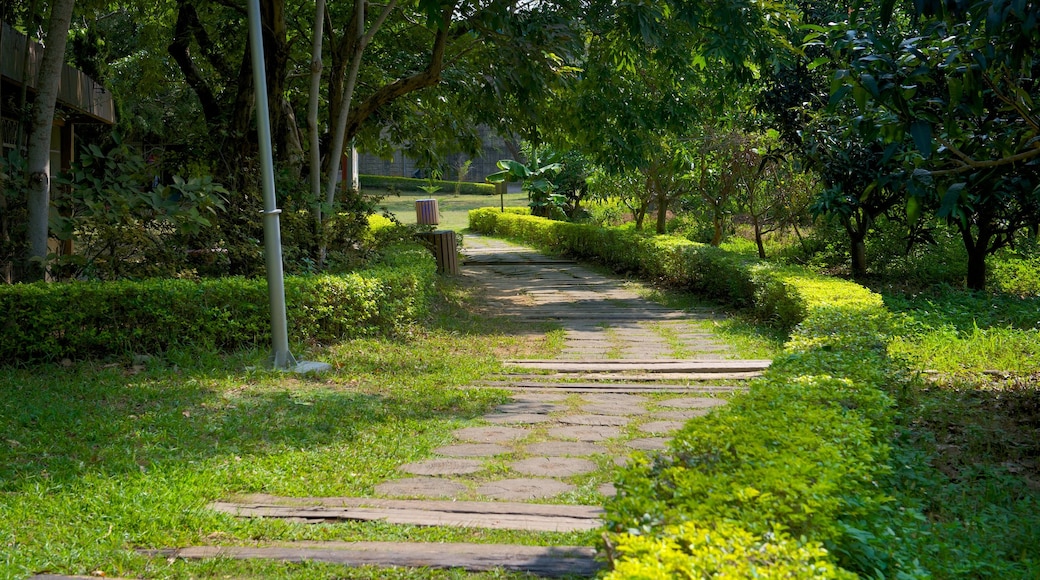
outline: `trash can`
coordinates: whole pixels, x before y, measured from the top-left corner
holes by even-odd
[[[436,199],[421,199],[415,201],[417,224],[424,225],[437,225],[439,222],[439,214],[438,203]]]
[[[423,232],[418,234],[420,238],[430,245],[432,251],[436,259],[438,272],[443,274],[452,275],[459,275],[457,244],[457,237],[456,232],[449,230],[437,230],[432,232]]]

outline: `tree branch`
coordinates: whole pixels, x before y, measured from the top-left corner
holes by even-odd
[[[173,40],[167,48],[168,52],[178,65],[188,84],[195,93],[201,104],[203,112],[208,124],[214,125],[218,123],[221,109],[211,88],[192,59],[190,52],[190,43],[192,36],[192,16],[194,12],[194,8],[184,0],[178,0],[178,15],[174,30]]]
[[[940,138],[938,141],[960,159],[958,166],[953,168],[929,171],[929,175],[934,176],[954,175],[968,172],[977,169],[993,168],[1029,160],[1040,156],[1040,143],[1032,149],[1007,157],[984,161],[978,161],[965,154],[950,144],[944,139]]]
[[[443,70],[445,50],[450,33],[451,18],[454,10],[454,2],[443,10],[442,15],[442,25],[438,28],[429,63],[424,71],[402,78],[380,88],[351,112],[348,120],[346,133],[349,138],[357,134],[361,124],[381,107],[406,94],[437,84],[440,80],[440,75]]]

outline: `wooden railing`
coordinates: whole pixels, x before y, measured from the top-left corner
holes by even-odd
[[[115,110],[112,95],[97,82],[82,72],[68,65],[64,65],[61,76],[58,100],[59,104],[78,113],[89,117],[96,121],[111,124],[115,123]],[[5,79],[16,84],[27,83],[30,89],[35,89],[38,71],[44,49],[39,43],[29,41],[27,37],[3,22],[0,34],[0,73]],[[28,67],[26,68],[25,50],[27,41],[29,50]]]

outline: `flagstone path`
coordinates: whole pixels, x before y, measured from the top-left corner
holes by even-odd
[[[726,403],[726,396],[768,366],[769,362],[741,360],[710,331],[721,315],[709,309],[673,310],[644,299],[620,281],[568,260],[547,257],[533,250],[474,235],[467,235],[463,275],[485,286],[490,297],[483,307],[486,314],[559,324],[566,336],[561,354],[553,360],[504,360],[505,372],[474,387],[491,386],[511,390],[512,398],[482,418],[483,425],[457,429],[454,443],[435,450],[432,458],[399,466],[399,477],[376,486],[377,498],[285,498],[255,495],[210,505],[213,509],[245,517],[282,517],[305,521],[379,520],[393,523],[545,531],[580,531],[598,528],[602,501],[614,493],[613,472],[634,452],[664,450],[671,434],[683,424]],[[593,574],[601,566],[590,547],[547,548],[494,545],[355,543],[306,543],[249,548],[199,547],[165,551],[164,555],[185,558],[266,558],[363,564],[521,570],[548,576]],[[572,505],[575,499],[592,500],[590,505]]]

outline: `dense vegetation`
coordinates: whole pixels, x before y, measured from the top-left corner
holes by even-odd
[[[340,460],[363,489],[385,464],[369,456],[344,458],[355,435],[375,441],[373,454],[401,458],[400,434],[429,429],[414,445],[429,448],[456,421],[482,411],[496,394],[461,395],[440,387],[479,375],[489,349],[520,347],[486,327],[420,329],[435,289],[431,259],[413,244],[415,228],[391,226],[395,216],[376,217],[382,196],[403,190],[490,195],[494,185],[462,182],[483,125],[505,138],[515,152],[488,181],[520,183],[529,207],[472,212],[472,229],[522,240],[722,301],[789,335],[785,349],[765,378],[723,410],[687,426],[667,454],[637,460],[626,472],[608,518],[616,576],[670,577],[691,567],[714,574],[826,577],[1038,577],[1040,319],[1040,4],[1024,0],[794,2],[755,0],[550,1],[424,0],[402,3],[262,0],[266,78],[252,78],[245,3],[238,0],[106,1],[43,0],[0,4],[0,19],[47,47],[48,62],[75,64],[113,93],[119,113],[116,128],[79,127],[77,159],[49,179],[50,127],[42,73],[39,95],[3,92],[4,149],[0,164],[0,349],[6,363],[1,413],[14,419],[0,471],[0,520],[22,524],[32,538],[0,523],[0,547],[38,540],[19,572],[97,552],[120,541],[94,529],[50,531],[34,520],[32,501],[76,524],[78,519],[45,498],[53,487],[71,505],[104,505],[124,489],[156,490],[147,511],[195,540],[203,518],[191,510],[219,490],[266,489],[260,474],[274,474],[273,489],[289,490],[298,461],[326,474]],[[380,403],[309,384],[281,395],[270,376],[228,382],[189,361],[210,348],[233,353],[265,343],[260,157],[253,89],[262,79],[268,88],[293,346],[330,347],[348,385],[353,371]],[[359,192],[342,186],[340,169],[345,147],[383,155],[403,150],[429,179],[362,177]],[[114,515],[132,545],[151,544],[158,529],[135,520],[133,506],[119,503]],[[87,432],[106,433],[137,459],[107,457],[98,438],[63,440],[64,416]],[[316,400],[373,429],[362,433],[296,408]],[[374,356],[354,365],[346,337],[373,337]],[[239,420],[268,424],[268,414],[298,421],[234,437]],[[280,524],[258,526],[262,537],[321,536]],[[214,437],[192,439],[180,419],[195,416]],[[76,539],[50,561],[45,546],[59,532]],[[101,358],[128,376],[95,378],[92,360]],[[466,351],[462,372],[449,369],[455,348]],[[393,362],[388,387],[371,370]],[[237,537],[253,537],[254,529],[228,524]],[[115,410],[125,414],[107,432],[102,425]],[[16,366],[44,368],[40,382]],[[260,395],[239,392],[250,381],[261,383]],[[417,344],[431,345],[440,353],[428,360]],[[208,448],[230,438],[236,451]],[[74,369],[66,382],[54,361]],[[428,381],[419,368],[440,367]],[[124,485],[110,474],[135,474]]]

